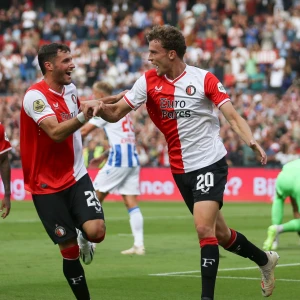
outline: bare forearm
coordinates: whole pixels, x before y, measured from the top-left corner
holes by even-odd
[[[110,96],[109,96],[99,99],[100,100],[106,104],[112,104],[118,102],[120,100],[118,96],[117,98],[118,95],[112,95]]]
[[[247,145],[250,146],[251,143],[249,142],[254,141],[254,139],[253,135],[249,126],[246,122],[242,117],[241,117],[236,120],[229,121],[232,128]]]
[[[9,160],[7,153],[3,153],[4,157],[1,158],[0,165],[0,172],[2,180],[4,187],[4,194],[6,195],[10,195],[11,193],[11,185],[10,187],[11,181],[11,170]]]
[[[59,143],[63,141],[76,131],[83,126],[83,122],[82,124],[76,117],[69,120],[59,123],[58,124],[57,120],[54,121],[49,119],[49,120],[46,119],[42,122],[41,122],[40,126],[49,136],[52,140],[58,143]]]
[[[59,124],[56,128],[53,133],[54,140],[57,142],[61,142],[65,140],[68,137],[79,129],[83,126],[83,123],[79,122],[77,118],[73,118],[73,119],[60,123]]]
[[[129,112],[124,111],[120,111],[116,105],[112,105],[108,104],[109,105],[104,105],[102,106],[102,110],[100,111],[98,116],[111,123],[114,123],[118,121]]]

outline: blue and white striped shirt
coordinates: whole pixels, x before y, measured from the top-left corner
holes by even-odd
[[[140,165],[138,155],[136,148],[136,143],[135,134],[131,118],[129,114],[115,123],[110,123],[98,117],[93,118],[88,122],[100,128],[104,128],[109,142],[110,147],[110,151],[108,159],[107,164],[114,167],[135,167]]]

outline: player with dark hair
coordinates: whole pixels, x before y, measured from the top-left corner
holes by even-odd
[[[149,43],[149,60],[155,68],[148,71],[137,80],[131,90],[118,102],[114,104],[108,104],[95,100],[89,101],[83,110],[87,117],[98,116],[110,122],[116,122],[133,109],[135,110],[144,103],[152,120],[165,136],[168,146],[171,169],[175,181],[187,206],[194,217],[194,221],[201,249],[202,300],[214,300],[215,283],[219,262],[219,251],[218,244],[229,251],[254,261],[259,267],[262,274],[261,290],[263,296],[267,297],[271,295],[275,286],[274,271],[279,255],[275,252],[264,252],[251,243],[244,235],[228,227],[220,211],[223,204],[224,191],[227,180],[228,168],[225,158],[226,150],[219,135],[220,126],[218,118],[214,110],[214,105],[221,111],[233,129],[256,154],[262,165],[266,164],[267,156],[259,144],[254,140],[251,130],[246,122],[236,111],[233,107],[229,97],[221,82],[211,73],[202,69],[187,65],[183,60],[186,49],[185,39],[181,32],[173,26],[166,25],[154,27],[147,36]]]
[[[31,193],[38,214],[49,236],[54,243],[58,245],[63,257],[63,272],[76,298],[82,300],[89,300],[90,296],[83,268],[79,260],[80,255],[85,264],[89,264],[93,258],[93,243],[100,243],[105,238],[105,229],[104,214],[83,161],[81,135],[79,129],[86,122],[84,114],[80,110],[80,104],[75,86],[71,81],[71,73],[75,67],[69,47],[63,44],[52,43],[41,48],[38,53],[38,61],[44,77],[43,81],[33,84],[27,91],[23,100],[20,119],[21,125],[20,137],[21,157],[24,176],[25,189]],[[76,227],[80,230],[77,241]]]

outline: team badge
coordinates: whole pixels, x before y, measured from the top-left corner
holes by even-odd
[[[77,99],[76,95],[72,94],[71,97],[72,100],[75,105],[77,103]]]
[[[36,99],[33,103],[33,109],[34,111],[39,113],[43,111],[44,110],[46,106],[44,102],[42,101],[44,100],[39,99],[37,101]]]
[[[190,96],[194,95],[196,93],[196,89],[193,85],[189,85],[186,89],[186,93]]]
[[[9,139],[5,131],[4,133],[4,139],[9,142]]]
[[[218,82],[217,87],[219,91],[220,92],[226,94],[226,91],[224,87],[221,83],[222,82]]]
[[[62,237],[66,235],[66,231],[65,228],[64,228],[61,226],[57,226],[55,230],[55,235],[59,236],[57,237]]]

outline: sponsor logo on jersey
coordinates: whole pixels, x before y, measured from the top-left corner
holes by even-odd
[[[219,91],[220,92],[226,94],[226,91],[224,87],[221,83],[222,82],[218,82],[217,87]]]
[[[157,87],[156,85],[155,87],[155,91],[160,92],[162,90],[163,86]]]
[[[183,118],[187,118],[191,116],[191,111],[189,110],[183,111],[185,110],[176,111],[172,111],[162,110],[162,118],[174,119]]]
[[[75,94],[72,94],[71,97],[73,103],[76,104],[77,102],[77,98]]]
[[[193,85],[189,85],[188,87],[187,85],[186,92],[189,96],[195,95],[194,94],[196,93],[196,89]]]
[[[33,109],[34,111],[39,113],[43,111],[44,110],[46,106],[42,99],[37,99],[39,100],[35,100],[33,103]]]
[[[66,231],[64,227],[60,226],[57,226],[55,230],[55,235],[59,237],[62,237],[66,235]]]
[[[162,114],[162,118],[176,119],[181,118],[187,118],[191,116],[191,111],[188,109],[186,109],[186,102],[183,100],[170,100],[166,98],[160,98],[160,106]]]
[[[71,119],[75,117],[75,111],[70,113],[63,112],[60,114],[63,122],[64,121]]]

